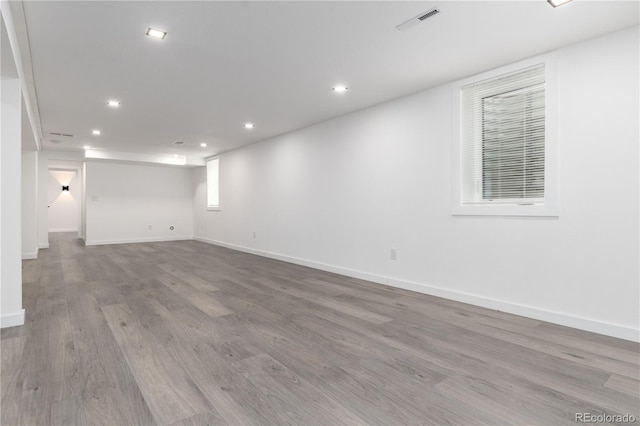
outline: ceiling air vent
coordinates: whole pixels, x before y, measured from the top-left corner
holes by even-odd
[[[396,26],[397,30],[404,31],[416,25],[437,14],[440,13],[440,10],[436,8],[430,10],[420,14]]]
[[[75,135],[69,133],[57,132],[48,132],[49,135],[53,136],[70,137],[74,137]]]
[[[176,141],[172,144],[177,145],[184,145],[184,142],[182,141]]]
[[[427,12],[421,16],[417,18],[418,20],[423,21],[426,19],[439,13],[439,11],[438,9],[434,9]]]

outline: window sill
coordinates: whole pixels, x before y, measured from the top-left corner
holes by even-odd
[[[450,213],[454,216],[502,216],[535,217],[559,217],[559,210],[557,206],[539,205],[514,205],[463,205],[453,206]]]
[[[208,206],[207,209],[207,211],[221,211],[221,209],[218,205],[217,207]]]

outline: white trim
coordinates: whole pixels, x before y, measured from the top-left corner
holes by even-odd
[[[40,243],[39,245],[39,249],[48,249],[49,247],[49,243]]]
[[[0,328],[5,328],[24,325],[25,321],[25,310],[23,309],[16,313],[5,315],[0,316]]]
[[[621,325],[609,323],[547,310],[502,300],[489,298],[472,294],[449,290],[425,284],[389,278],[388,285],[392,286],[448,299],[521,316],[569,327],[632,341],[640,342],[640,329],[635,329]]]
[[[387,284],[387,278],[361,271],[350,269],[314,261],[304,259],[256,249],[215,240],[198,237],[193,237],[194,240],[214,245],[216,245],[260,256],[313,268],[361,279],[383,284]]]
[[[70,232],[77,232],[78,230],[78,228],[56,228],[52,229],[49,229],[48,232],[51,233]]]
[[[38,251],[30,253],[23,253],[22,256],[22,260],[33,260],[38,258]]]
[[[445,289],[431,285],[372,274],[365,272],[270,252],[205,238],[193,237],[194,240],[261,256],[352,277],[390,286],[448,299],[543,321],[636,342],[640,342],[640,330],[625,326],[571,315],[520,304],[452,290]]]
[[[157,237],[124,239],[114,240],[86,240],[84,245],[89,246],[103,245],[120,244],[143,243],[154,242],[177,241],[191,240],[194,238],[191,236],[179,236],[177,237]]]

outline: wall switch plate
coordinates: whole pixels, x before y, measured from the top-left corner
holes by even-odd
[[[152,225],[148,225],[148,230],[152,230]]]

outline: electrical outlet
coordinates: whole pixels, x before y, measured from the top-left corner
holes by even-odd
[[[393,260],[397,260],[397,249],[395,248],[391,248],[390,251],[390,259]]]
[[[256,233],[254,230],[253,235],[253,239],[256,239]]]
[[[148,225],[148,230],[152,230],[152,225]]]

